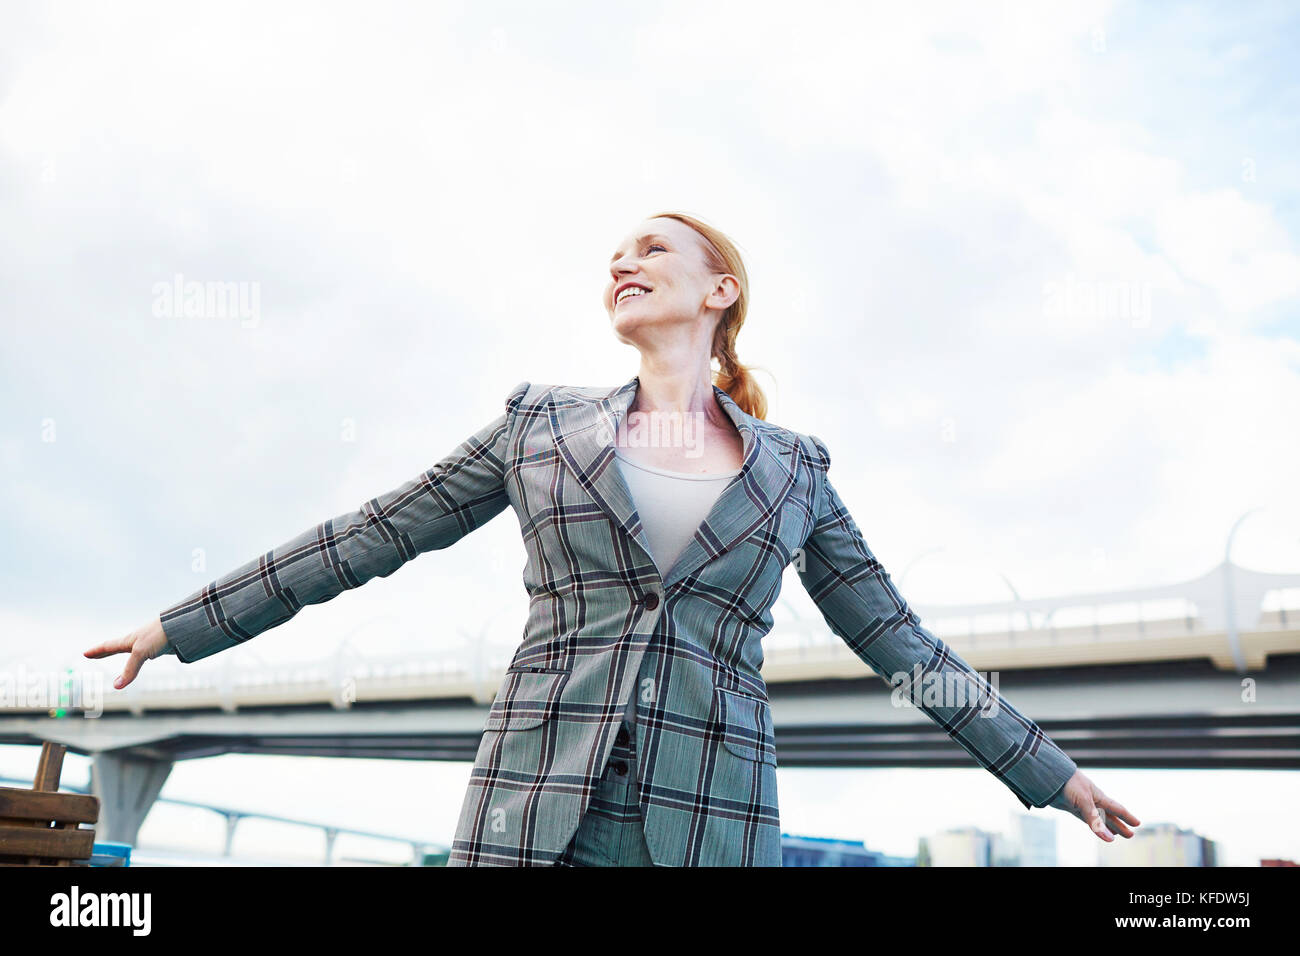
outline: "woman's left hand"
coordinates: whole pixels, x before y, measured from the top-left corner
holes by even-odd
[[[1081,770],[1077,770],[1067,782],[1062,792],[1048,805],[1077,817],[1089,825],[1098,838],[1106,842],[1114,842],[1113,830],[1126,838],[1132,838],[1134,832],[1130,827],[1140,826],[1140,821],[1119,803],[1105,795]]]

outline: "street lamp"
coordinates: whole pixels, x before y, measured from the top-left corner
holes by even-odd
[[[1244,673],[1246,668],[1238,634],[1235,610],[1235,597],[1233,585],[1233,566],[1231,560],[1231,549],[1236,532],[1245,519],[1252,514],[1266,509],[1257,506],[1241,514],[1232,527],[1227,537],[1225,548],[1224,574],[1225,615],[1230,649],[1237,672]]]
[[[903,583],[907,575],[916,564],[926,556],[946,550],[942,545],[923,552],[915,557],[905,566],[898,579],[897,588],[901,594]],[[994,568],[995,573],[1002,579],[1011,593],[1014,601],[1019,603],[1021,598],[1017,590],[1006,574]],[[1031,622],[1027,611],[1023,612],[1025,620],[1025,626],[1027,630],[1031,628]]]

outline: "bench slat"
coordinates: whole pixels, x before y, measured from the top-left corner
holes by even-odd
[[[88,858],[92,855],[95,836],[94,830],[68,829],[43,829],[30,826],[12,825],[0,825],[0,856],[21,856],[44,859],[79,859]]]
[[[77,823],[97,823],[99,809],[99,799],[90,794],[52,793],[15,788],[0,787],[0,821],[11,820],[51,821]]]

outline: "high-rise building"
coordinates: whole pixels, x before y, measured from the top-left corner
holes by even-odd
[[[1201,867],[1217,865],[1217,848],[1214,842],[1194,832],[1169,823],[1150,823],[1138,828],[1131,839],[1118,838],[1113,842],[1098,848],[1099,865],[1113,867],[1175,866]]]
[[[1057,867],[1057,820],[1051,816],[1012,812],[1007,840],[1017,858],[1017,863],[1005,864],[1033,867]]]
[[[947,830],[926,839],[930,867],[991,866],[993,861],[993,847],[995,835],[972,827],[966,827]]]

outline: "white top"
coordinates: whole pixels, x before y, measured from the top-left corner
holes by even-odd
[[[663,470],[630,460],[615,446],[615,456],[641,521],[652,557],[661,575],[671,569],[676,560],[685,549],[722,492],[741,469],[723,473],[695,474]],[[628,702],[625,718],[629,723],[634,722],[636,689]]]

